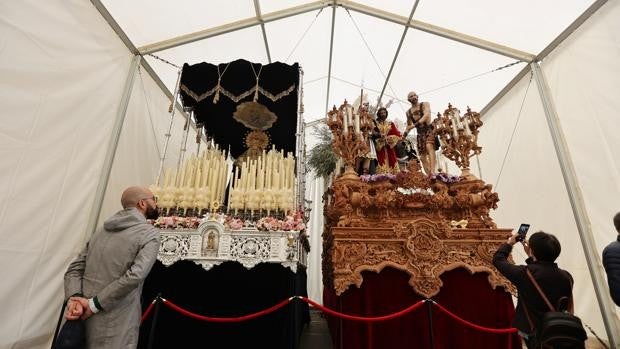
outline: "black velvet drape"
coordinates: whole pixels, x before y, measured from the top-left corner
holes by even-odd
[[[276,149],[295,153],[298,100],[298,94],[300,70],[298,64],[289,65],[279,62],[263,65],[240,59],[232,62],[216,65],[204,62],[192,65],[184,64],[181,80],[181,86],[199,96],[216,87],[218,82],[218,66],[221,77],[220,85],[224,89],[237,96],[253,88],[256,84],[256,74],[259,74],[259,86],[275,96],[294,84],[295,90],[279,99],[274,101],[259,93],[257,102],[265,106],[279,118],[267,132]],[[253,100],[254,94],[249,95],[240,101],[236,102],[220,93],[218,102],[214,103],[215,94],[198,101],[181,88],[180,95],[184,106],[193,108],[198,121],[204,123],[207,135],[213,138],[222,149],[226,149],[230,146],[232,156],[236,158],[246,150],[244,143],[244,137],[251,130],[232,118],[238,104]]]
[[[509,328],[514,314],[514,308],[510,294],[501,289],[493,290],[488,282],[486,273],[478,273],[471,275],[465,270],[460,268],[441,275],[443,285],[439,294],[432,298],[438,303],[465,320],[482,326],[494,328]],[[414,348],[430,349],[429,314],[426,306],[397,319],[372,324],[343,320],[327,317],[335,348],[378,349]],[[363,316],[376,316],[392,314],[424,299],[413,291],[408,283],[409,277],[406,273],[392,268],[386,268],[379,273],[365,272],[363,276],[364,281],[359,289],[353,286],[338,297],[332,289],[324,289],[324,305],[347,314]],[[511,340],[513,349],[520,348],[520,338],[516,335],[486,333],[466,327],[434,307],[432,321],[433,325],[434,349],[489,349],[508,348]]]
[[[235,262],[226,262],[207,271],[190,261],[180,261],[168,267],[157,261],[145,282],[143,293],[143,309],[159,294],[164,298],[185,309],[201,315],[217,317],[235,317],[249,314],[266,309],[293,295],[307,296],[305,267],[299,266],[297,273],[278,264],[262,263],[249,270]],[[292,303],[269,315],[241,323],[218,323],[204,322],[183,316],[162,305],[159,312],[155,333],[154,348],[281,348],[295,348],[302,328],[309,320],[309,312],[307,304],[295,299]],[[149,334],[153,319],[152,314],[141,326],[139,348],[147,348]]]

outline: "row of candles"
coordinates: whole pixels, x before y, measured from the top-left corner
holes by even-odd
[[[240,175],[238,173],[239,168],[235,168],[235,174],[233,178],[233,189],[240,189],[244,191],[258,189],[256,190],[289,188],[293,188],[295,179],[295,159],[291,152],[287,153],[285,157],[283,152],[272,147],[272,149],[268,152],[263,151],[261,155],[255,159],[247,159],[241,164]]]
[[[162,186],[152,186],[151,189],[158,198],[158,206],[169,211],[174,208],[183,209],[186,214],[188,209],[194,209],[199,212],[205,209],[217,210],[223,202],[224,197],[233,169],[232,161],[228,160],[226,153],[216,147],[205,150],[198,156],[193,154],[177,169],[170,168],[166,169]],[[277,151],[273,148],[268,152],[264,151],[257,159],[248,159],[239,166],[235,166],[228,198],[228,208],[236,211],[255,211],[260,210],[272,211],[280,210],[286,212],[293,210],[295,177],[295,158],[290,152],[285,155],[282,151]]]
[[[266,210],[264,211],[280,210],[286,212],[293,209],[295,176],[295,158],[290,152],[285,155],[282,151],[278,151],[273,147],[269,152],[264,152],[256,159],[249,159],[243,162],[240,169],[241,173],[239,177],[236,167],[229,195],[229,209],[247,211]]]
[[[232,171],[232,162],[227,161],[226,153],[217,147],[205,150],[198,156],[193,154],[177,169],[170,168],[166,169],[162,186],[155,186],[151,188],[153,192],[159,199],[158,206],[167,209],[178,207],[186,210],[191,208],[200,210],[209,208],[216,209],[223,201],[229,175]]]

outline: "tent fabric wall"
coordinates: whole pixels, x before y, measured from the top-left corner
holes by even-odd
[[[141,70],[137,74],[134,83],[128,108],[114,161],[99,220],[99,224],[120,208],[120,197],[123,189],[131,185],[141,185],[150,186],[156,184],[160,161],[164,151],[166,139],[165,135],[170,125],[171,115],[168,111],[170,100],[161,90],[152,78],[145,71]],[[186,144],[182,142],[186,120],[178,107],[173,117],[173,124],[170,132],[171,136],[165,156],[164,168],[176,168],[178,159],[181,153],[182,143],[186,149],[184,159],[188,159],[192,154],[196,154],[197,147],[196,138],[196,130],[190,126]],[[206,146],[202,140],[200,149],[204,150]],[[160,182],[163,184],[163,170]]]
[[[575,280],[576,313],[601,336],[606,337],[601,315],[559,164],[535,81],[530,81],[531,76],[527,75],[485,115],[480,141],[484,149],[480,159],[485,181],[495,185],[501,200],[494,217],[500,227],[515,227],[522,222],[531,222],[534,231],[543,230],[555,234],[561,241],[563,250],[558,262],[560,266],[570,271]],[[619,162],[613,151],[620,147],[620,138],[615,129],[620,111],[620,102],[615,97],[620,87],[620,23],[616,20],[620,14],[620,3],[608,2],[543,61],[541,66],[547,80],[577,176],[599,253],[617,236],[611,220],[614,213],[620,210],[618,174]],[[521,248],[516,248],[514,255],[517,262],[522,262],[525,256]]]
[[[75,0],[0,2],[0,103],[5,109],[0,126],[0,218],[0,263],[4,266],[0,288],[0,306],[3,325],[0,329],[0,348],[48,348],[62,298],[62,275],[66,266],[88,238],[86,227],[130,64],[132,55],[90,2]],[[610,0],[541,63],[567,140],[599,252],[616,236],[610,219],[620,206],[619,163],[614,151],[620,147],[620,136],[614,132],[620,110],[620,101],[615,97],[620,87],[620,3]],[[479,138],[484,151],[480,159],[483,179],[496,186],[502,200],[493,216],[500,227],[514,227],[523,221],[559,236],[564,248],[559,264],[572,272],[576,282],[577,313],[603,337],[605,332],[558,162],[535,83],[527,75],[484,116],[485,125]],[[168,100],[151,78],[143,72],[136,76],[100,216],[101,220],[118,209],[120,192],[126,185],[154,183],[170,118],[167,112]],[[308,179],[308,198],[315,200],[310,229],[311,247],[308,272],[310,297],[318,300],[321,296],[320,260],[322,223],[322,180]],[[181,145],[183,118],[176,114],[165,166],[175,166]],[[192,131],[189,137],[187,155],[195,151]],[[525,255],[517,247],[514,258],[520,263]]]
[[[0,150],[3,160],[0,166],[0,218],[4,227],[0,232],[0,263],[3,267],[3,281],[0,287],[0,305],[3,325],[0,329],[0,348],[46,348],[62,302],[62,275],[69,261],[80,249],[116,112],[132,56],[90,3],[81,1],[2,2],[0,13],[0,103],[4,109],[1,125]]]
[[[131,54],[90,2],[53,0],[44,2],[33,1],[3,2],[0,6],[0,103],[4,109],[0,131],[0,152],[3,160],[0,164],[0,215],[3,225],[0,235],[0,263],[4,266],[0,288],[0,304],[3,325],[0,329],[0,348],[48,348],[62,301],[62,276],[67,265],[82,247],[88,237],[85,231],[114,123],[132,58]],[[152,183],[159,161],[156,144],[161,148],[169,117],[163,119],[154,112],[153,119],[158,118],[166,123],[165,130],[161,125],[153,126],[154,131],[144,132],[150,128],[143,98],[132,98],[107,191],[119,196],[121,188],[129,183]],[[147,76],[145,83],[155,105],[150,110],[167,110],[164,93]],[[101,217],[119,208],[119,199],[108,193]],[[132,94],[140,96],[141,80],[136,77]]]
[[[309,172],[306,181],[306,200],[312,201],[311,205],[312,209],[309,220],[307,233],[309,237],[311,251],[308,253],[307,266],[308,297],[317,302],[322,303],[323,296],[322,261],[322,253],[323,249],[322,240],[322,234],[324,229],[323,212],[323,195],[325,191],[325,180],[322,178],[316,178],[314,172]]]

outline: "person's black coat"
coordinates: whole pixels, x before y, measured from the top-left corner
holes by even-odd
[[[535,328],[539,325],[542,315],[550,310],[527,275],[526,270],[529,269],[535,279],[553,306],[557,307],[558,301],[563,297],[572,297],[572,288],[573,280],[571,275],[566,271],[559,268],[555,262],[533,261],[530,257],[526,261],[527,265],[514,265],[507,260],[512,250],[512,245],[506,243],[501,245],[494,255],[493,260],[494,266],[510,281],[517,287],[518,293],[518,300],[515,317],[513,321],[513,326],[525,333],[529,334],[533,332],[525,312],[525,306],[531,318]]]
[[[616,305],[620,306],[620,234],[618,240],[611,243],[603,250],[602,258],[603,264],[607,274],[608,283],[611,296]]]

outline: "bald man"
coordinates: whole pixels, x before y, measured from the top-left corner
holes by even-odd
[[[158,215],[156,199],[149,188],[134,186],[126,189],[122,194],[121,201],[123,209],[106,220],[102,227],[98,229],[82,251],[69,266],[64,277],[65,296],[70,297],[65,318],[69,320],[85,319],[87,348],[107,349],[137,348],[141,311],[140,299],[143,283],[157,257],[160,243],[158,231],[151,225],[147,223],[147,219],[156,219]]]

